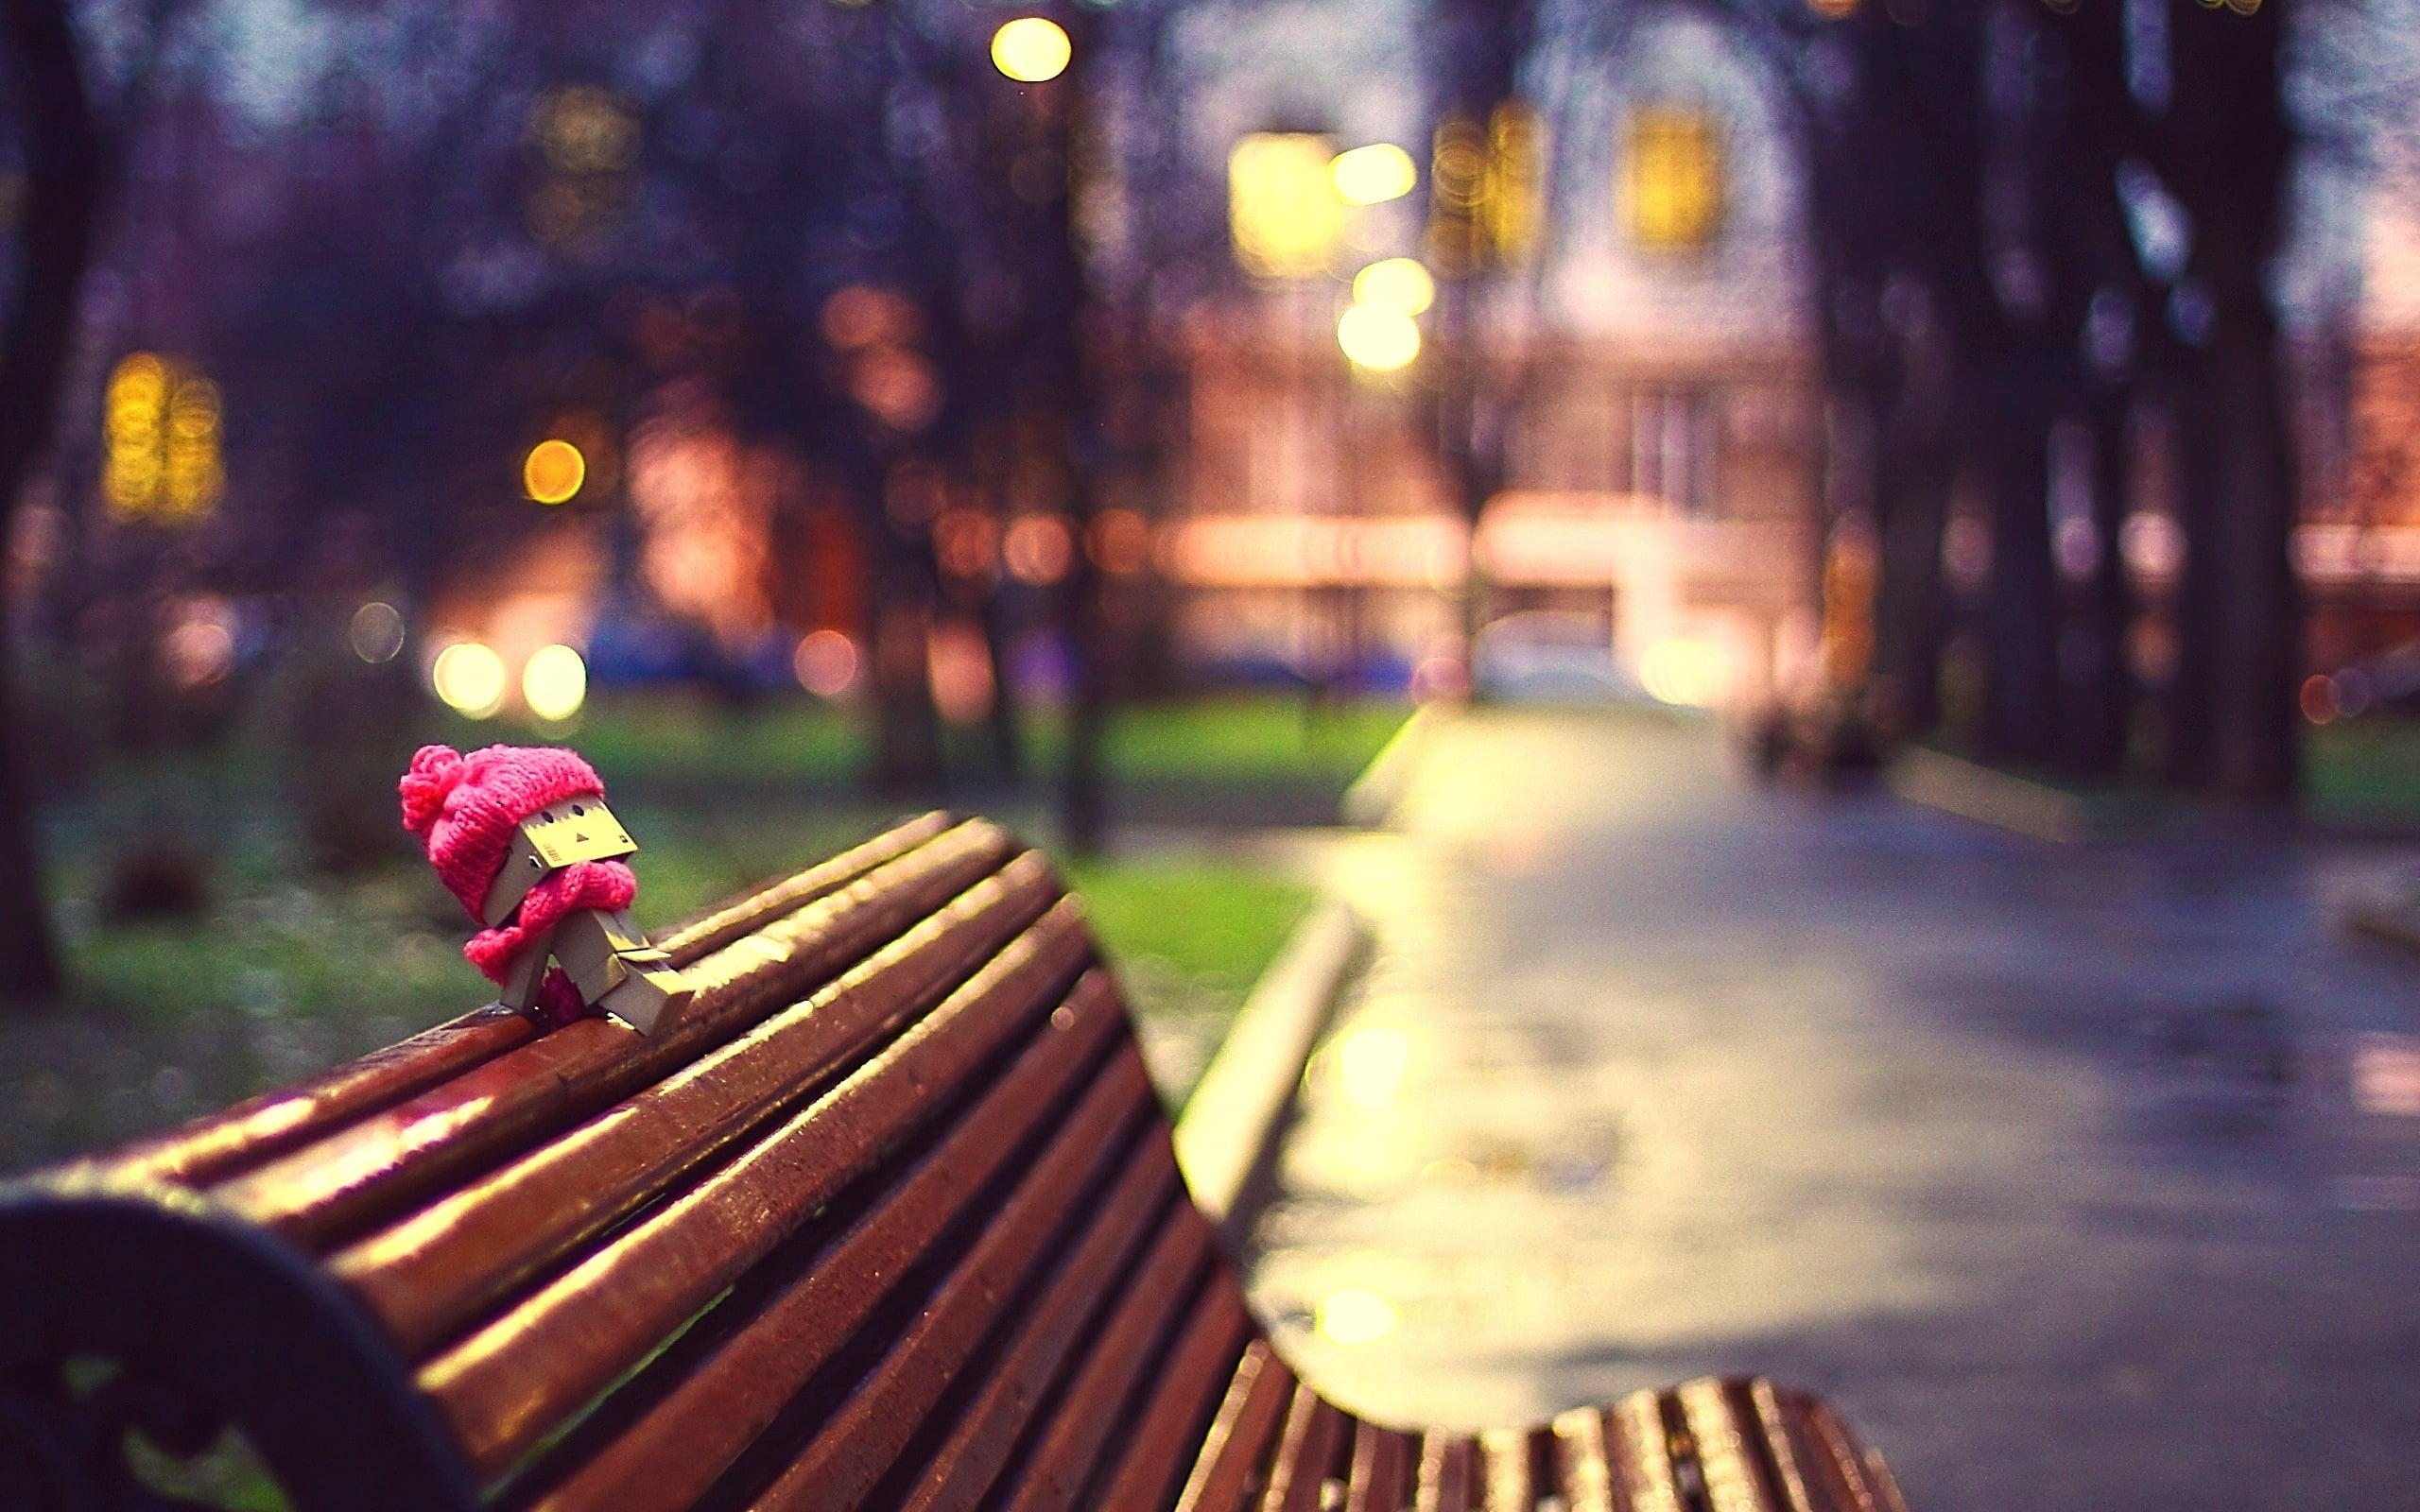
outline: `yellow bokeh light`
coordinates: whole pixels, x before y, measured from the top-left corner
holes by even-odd
[[[1357,303],[1344,313],[1338,324],[1338,343],[1356,366],[1374,371],[1393,371],[1409,366],[1419,354],[1422,337],[1412,318],[1401,310],[1379,304]]]
[[[1399,1321],[1395,1308],[1383,1297],[1363,1288],[1342,1288],[1326,1296],[1317,1306],[1314,1326],[1319,1333],[1341,1345],[1359,1345],[1372,1343],[1392,1332]]]
[[[533,715],[544,721],[558,722],[571,718],[583,706],[587,690],[587,675],[584,662],[578,651],[567,644],[546,644],[532,654],[525,665],[522,678],[523,701]]]
[[[1410,1049],[1409,1038],[1397,1028],[1374,1025],[1357,1029],[1343,1039],[1336,1049],[1337,1082],[1346,1100],[1363,1110],[1379,1110],[1391,1105],[1399,1093],[1409,1062]]]
[[[506,668],[501,657],[490,646],[475,641],[452,644],[438,655],[431,668],[432,690],[446,706],[472,719],[485,719],[493,715],[502,706],[507,684]]]
[[[1072,44],[1066,32],[1057,24],[1044,17],[1028,16],[1009,21],[998,28],[992,40],[990,53],[994,66],[1007,77],[1020,82],[1038,83],[1055,78],[1064,72],[1072,60]]]
[[[1705,641],[1685,637],[1671,637],[1652,643],[1642,655],[1639,669],[1640,681],[1650,695],[1663,703],[1702,708],[1717,702],[1727,689],[1729,666],[1721,648]]]
[[[524,462],[524,484],[527,496],[543,505],[563,504],[577,495],[583,485],[587,474],[586,459],[578,447],[566,440],[549,438],[531,449]]]
[[[106,389],[102,492],[120,516],[161,522],[187,522],[212,512],[225,490],[220,449],[221,394],[217,385],[182,364],[147,352],[129,354],[114,369]]]
[[[1652,106],[1634,110],[1628,123],[1627,169],[1623,183],[1624,207],[1632,237],[1639,245],[1653,249],[1685,251],[1706,248],[1720,232],[1724,212],[1725,181],[1722,142],[1719,127],[1711,113],[1698,107]]]
[[[1342,228],[1344,207],[1328,170],[1330,155],[1326,137],[1306,133],[1256,133],[1238,140],[1229,157],[1230,220],[1236,256],[1246,272],[1259,278],[1304,278],[1322,274]]]
[[[1417,184],[1417,167],[1409,153],[1395,144],[1380,143],[1348,150],[1334,157],[1328,167],[1337,195],[1351,204],[1367,206],[1392,200],[1409,194]]]
[[[1357,303],[1392,308],[1408,315],[1417,315],[1430,308],[1435,299],[1435,282],[1426,267],[1415,258],[1400,257],[1382,260],[1365,266],[1355,277],[1352,287]]]

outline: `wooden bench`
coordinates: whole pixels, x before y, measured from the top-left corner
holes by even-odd
[[[1420,1510],[1890,1512],[1900,1504],[1887,1474],[1819,1400],[1757,1380],[1701,1381],[1501,1434],[1427,1434],[1357,1420],[1297,1380],[1251,1316],[1230,1259],[1186,1192],[1115,984],[1047,863],[987,821],[923,816],[660,940],[699,992],[690,1017],[653,1039],[598,1018],[550,1030],[493,1005],[317,1078],[153,1140],[20,1181],[0,1197],[0,1506],[52,1509],[168,1507],[126,1469],[129,1430],[169,1455],[194,1454],[233,1426],[303,1512],[732,1508]]]

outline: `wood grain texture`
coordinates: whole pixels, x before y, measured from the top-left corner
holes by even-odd
[[[1616,1492],[1608,1451],[1604,1414],[1595,1407],[1582,1407],[1558,1415],[1550,1424],[1555,1449],[1555,1471],[1567,1512],[1616,1512]]]
[[[1134,1272],[1131,1282],[1068,1372],[1070,1378],[1046,1419],[1020,1424],[1030,1428],[1031,1452],[1025,1456],[1007,1503],[1010,1512],[1065,1512],[1081,1504],[1079,1500],[1173,1312],[1199,1275],[1213,1245],[1208,1223],[1188,1201],[1173,1201],[1154,1246]],[[931,1477],[907,1501],[905,1512],[969,1512],[1000,1467],[995,1460],[978,1477],[957,1475],[956,1485],[974,1495],[926,1496],[925,1486],[939,1484]],[[1015,1403],[1010,1400],[996,1410],[1000,1420],[1014,1418]],[[988,1383],[986,1398],[999,1397],[999,1383]],[[1002,1435],[1001,1460],[1010,1446]]]
[[[1098,1289],[1176,1193],[1175,1161],[1163,1142],[1145,1140],[1127,1149],[1098,1143],[1065,1167],[1069,1178],[1023,1188],[928,1299],[917,1317],[794,1460],[751,1503],[761,1512],[852,1512],[884,1478],[903,1449],[994,1328],[1008,1321],[1001,1307],[1038,1277],[1078,1277],[1058,1298],[1046,1287],[1041,1303],[1080,1301],[1085,1292]],[[1079,1188],[1113,1155],[1121,1169],[1092,1210],[1072,1253],[1063,1257],[1047,1253],[1052,1234],[1078,1208]]]
[[[829,896],[741,938],[683,972],[698,994],[681,1025],[664,1036],[645,1038],[606,1018],[578,1020],[432,1090],[214,1190],[214,1195],[238,1213],[316,1250],[396,1216],[449,1181],[458,1181],[659,1079],[830,979],[1007,862],[1012,843],[995,827],[977,821],[962,825]]]
[[[802,1004],[558,1139],[331,1257],[329,1267],[382,1318],[409,1356],[419,1358],[510,1291],[683,1177],[782,1106],[816,1089],[906,1019],[929,1013],[973,962],[985,962],[956,994],[964,1001],[949,1011],[958,1031],[990,1042],[1029,1022],[1042,997],[1073,977],[1088,951],[1080,914],[1065,902],[1011,939],[1050,902],[1048,874],[1020,858]]]
[[[1322,1489],[1342,1447],[1348,1440],[1351,1419],[1322,1399],[1308,1383],[1298,1382],[1258,1504],[1261,1512],[1319,1512]]]
[[[1416,1512],[1472,1512],[1477,1475],[1478,1445],[1472,1437],[1456,1434],[1434,1433],[1424,1435],[1414,1503]]]
[[[1270,1452],[1284,1414],[1291,1400],[1296,1382],[1292,1372],[1277,1358],[1266,1339],[1255,1339],[1246,1348],[1176,1503],[1176,1512],[1241,1512]]]
[[[1214,1264],[1192,1306],[1191,1315],[1159,1369],[1121,1452],[1092,1505],[1135,1509],[1139,1512],[1163,1512],[1173,1503],[1178,1474],[1191,1464],[1221,1390],[1232,1380],[1238,1356],[1256,1332],[1245,1311],[1240,1287],[1223,1262]]]
[[[1148,1081],[1130,1045],[1081,1079],[1123,1028],[1113,1004],[1095,993],[1070,1003],[1068,1014],[1051,1019],[993,1087],[877,1201],[822,1246],[800,1274],[774,1285],[728,1328],[675,1345],[664,1363],[671,1378],[648,1403],[535,1504],[544,1512],[661,1512],[691,1504],[764,1433],[810,1378],[865,1326],[1036,1128],[1065,1128],[1061,1146],[1080,1151],[1106,1141],[1143,1106]]]
[[[670,1334],[936,1108],[948,1089],[952,1062],[981,1047],[948,1035],[952,1021],[939,1012],[713,1175],[628,1228],[608,1245],[423,1367],[420,1380],[456,1426],[475,1465],[494,1471]],[[1105,977],[1093,972],[1075,990],[1115,1001]]]
[[[1418,1437],[1362,1421],[1356,1423],[1343,1512],[1404,1512],[1412,1503],[1412,1472],[1419,1452]]]

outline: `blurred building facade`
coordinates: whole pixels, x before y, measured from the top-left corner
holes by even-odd
[[[1427,350],[1396,372],[1357,366],[1339,348],[1339,320],[1355,306],[1354,275],[1375,261],[1409,257],[1449,272],[1427,213],[1454,193],[1454,166],[1389,53],[1408,50],[1419,8],[1335,7],[1325,34],[1299,9],[1274,21],[1236,12],[1235,28],[1292,29],[1289,37],[1216,38],[1231,67],[1195,69],[1198,171],[1225,159],[1243,274],[1231,293],[1197,307],[1184,333],[1191,392],[1183,474],[1160,561],[1176,587],[1179,646],[1208,662],[1284,668],[1309,679],[1420,685],[1461,664],[1459,591],[1472,555],[1486,585],[1479,667],[1510,678],[1582,671],[1593,651],[1610,681],[1691,703],[1763,696],[1806,651],[1815,621],[1822,411],[1793,151],[1772,84],[1717,25],[1677,10],[1643,15],[1612,33],[1546,16],[1522,82],[1534,109],[1511,150],[1500,126],[1483,171],[1524,220],[1507,265],[1468,284],[1467,340],[1441,337],[1436,311],[1422,318]],[[1242,144],[1305,138],[1324,155],[1392,141],[1418,158],[1424,193],[1336,212],[1333,227],[1278,268],[1248,244],[1249,197],[1289,193],[1250,180]],[[1467,516],[1442,470],[1435,439],[1438,368],[1472,363],[1500,421],[1502,487],[1485,503],[1472,554]]]

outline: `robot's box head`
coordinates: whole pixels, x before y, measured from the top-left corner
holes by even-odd
[[[482,916],[493,928],[507,919],[533,885],[551,872],[577,862],[615,859],[634,853],[638,848],[599,795],[587,794],[561,799],[525,817],[485,900]]]

